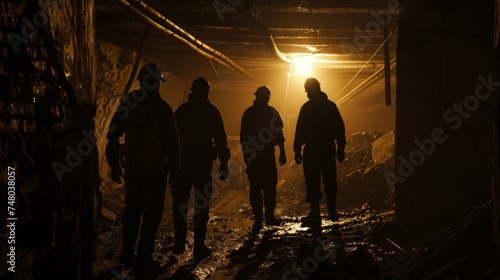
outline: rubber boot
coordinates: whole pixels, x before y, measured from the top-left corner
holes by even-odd
[[[193,252],[194,260],[198,262],[207,257],[211,255],[212,251],[210,248],[205,245],[205,240],[207,232],[207,227],[205,222],[196,220],[196,216],[195,218],[194,233],[194,245]]]
[[[204,242],[206,234],[206,230],[204,233],[199,232],[195,232],[194,241],[193,256],[195,261],[197,262],[202,260],[207,257],[209,257],[212,253],[212,252],[211,248],[207,247]]]
[[[277,226],[281,225],[281,221],[278,219],[276,217],[274,213],[275,208],[273,207],[266,207],[265,221],[267,226]]]
[[[257,232],[261,230],[262,228],[262,218],[263,220],[262,213],[262,207],[259,212],[258,209],[254,209],[254,223],[252,227],[252,231],[255,232]]]
[[[301,225],[304,227],[316,227],[321,226],[320,209],[319,201],[314,201],[316,202],[310,202],[310,205],[311,209],[309,214],[301,219]]]
[[[332,195],[327,195],[327,201],[328,209],[329,213],[328,218],[330,221],[339,221],[339,216],[336,209],[336,194]]]

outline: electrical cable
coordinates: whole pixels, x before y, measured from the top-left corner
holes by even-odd
[[[352,82],[370,62],[374,57],[380,50],[384,45],[388,39],[392,36],[393,32],[394,31],[396,27],[395,26],[392,32],[391,30],[391,32],[378,48],[369,59],[365,64],[348,82],[332,99],[334,99]]]

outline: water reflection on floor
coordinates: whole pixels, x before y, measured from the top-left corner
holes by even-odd
[[[160,261],[164,267],[162,274],[153,279],[208,279],[212,280],[231,279],[346,279],[341,277],[346,267],[350,265],[347,260],[351,254],[356,253],[361,249],[369,252],[378,260],[392,253],[372,243],[370,232],[375,224],[393,219],[394,211],[377,212],[364,207],[340,212],[341,219],[337,222],[327,221],[326,216],[322,216],[322,226],[314,229],[300,226],[300,217],[290,216],[279,216],[283,222],[281,226],[265,227],[258,233],[251,233],[253,223],[252,216],[238,211],[229,213],[221,212],[211,216],[208,226],[207,243],[213,250],[212,256],[196,263],[192,259],[192,218],[189,224],[188,241],[185,254],[174,256],[171,251],[173,240],[173,228],[167,224],[158,235],[154,257]],[[122,267],[117,260],[121,238],[121,229],[118,222],[107,221],[99,238],[97,260],[94,269],[98,279],[142,279],[131,269]]]

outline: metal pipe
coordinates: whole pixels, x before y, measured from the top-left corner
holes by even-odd
[[[230,69],[238,71],[250,77],[255,78],[254,76],[225,55],[204,43],[199,40],[168,19],[153,8],[148,5],[143,1],[139,0],[135,0],[134,3],[146,10],[160,21],[168,26],[168,28],[158,23],[152,19],[143,12],[126,0],[117,0],[129,8],[140,17],[154,27],[180,41],[201,55],[217,62],[222,65]],[[170,28],[176,31],[169,30]]]
[[[170,30],[159,24],[140,11],[140,10],[133,6],[126,0],[117,0],[125,5],[130,9],[137,15],[151,25],[160,31],[165,33],[171,36],[185,44],[189,47],[194,50],[198,53],[210,59],[212,59],[225,66],[233,70],[237,70],[228,64],[209,54],[205,52],[182,37],[178,35],[174,32]]]
[[[281,60],[288,63],[293,63],[293,59],[281,52],[277,46],[272,35],[270,31],[263,23],[259,15],[253,6],[252,8],[245,12],[244,13],[248,14],[254,21],[265,35],[265,40],[267,44],[271,49],[272,52]]]
[[[276,56],[283,61],[289,63],[293,63],[293,59],[292,59],[281,52],[278,48],[276,44],[272,35],[268,35],[270,36],[266,37],[266,41],[268,45]]]
[[[385,80],[385,102],[386,106],[390,106],[391,104],[391,79],[390,75],[391,71],[390,66],[390,40],[388,39],[384,41],[384,58]],[[384,26],[384,38],[388,38],[390,34],[389,25]],[[384,18],[384,22],[387,22],[387,16],[384,15],[383,18]]]

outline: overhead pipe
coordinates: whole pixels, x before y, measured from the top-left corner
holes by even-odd
[[[142,11],[128,1],[126,0],[117,0],[131,10],[137,15],[151,25],[160,31],[167,34],[180,41],[201,55],[214,61],[232,70],[238,71],[252,78],[257,79],[253,75],[225,55],[197,39],[194,36],[182,29],[153,8],[149,6],[141,0],[134,0],[134,4],[138,5],[168,26],[169,28],[165,27],[149,17]],[[175,32],[169,29],[170,28],[175,29]]]
[[[252,7],[243,11],[242,12],[250,16],[251,19],[257,24],[257,28],[264,33],[265,41],[272,51],[276,57],[285,62],[293,64],[296,62],[295,59],[297,57],[292,57],[288,54],[281,52],[275,42],[270,30],[264,24],[260,16],[253,6]],[[356,68],[351,66],[345,68]],[[331,62],[335,62],[333,59]]]
[[[293,58],[291,58],[280,51],[276,44],[272,35],[269,29],[264,25],[260,16],[254,8],[252,5],[252,7],[243,13],[250,15],[250,16],[258,26],[265,34],[265,40],[268,46],[275,55],[277,57],[281,60],[288,63],[294,63]]]
[[[184,38],[172,31],[159,24],[140,11],[140,10],[133,6],[126,0],[117,0],[126,6],[130,9],[137,15],[144,20],[149,24],[154,27],[160,31],[165,33],[180,41],[189,47],[205,57],[212,59],[225,66],[232,70],[236,70],[235,68],[230,66],[230,65],[214,56],[207,53]]]
[[[390,106],[391,104],[391,82],[390,71],[391,73],[390,64],[390,40],[386,39],[384,42],[384,58],[385,80],[385,102],[386,106]],[[390,30],[389,29],[389,25],[384,26],[384,38],[388,38],[391,34]],[[387,22],[387,16],[383,14],[383,18],[384,22]]]

